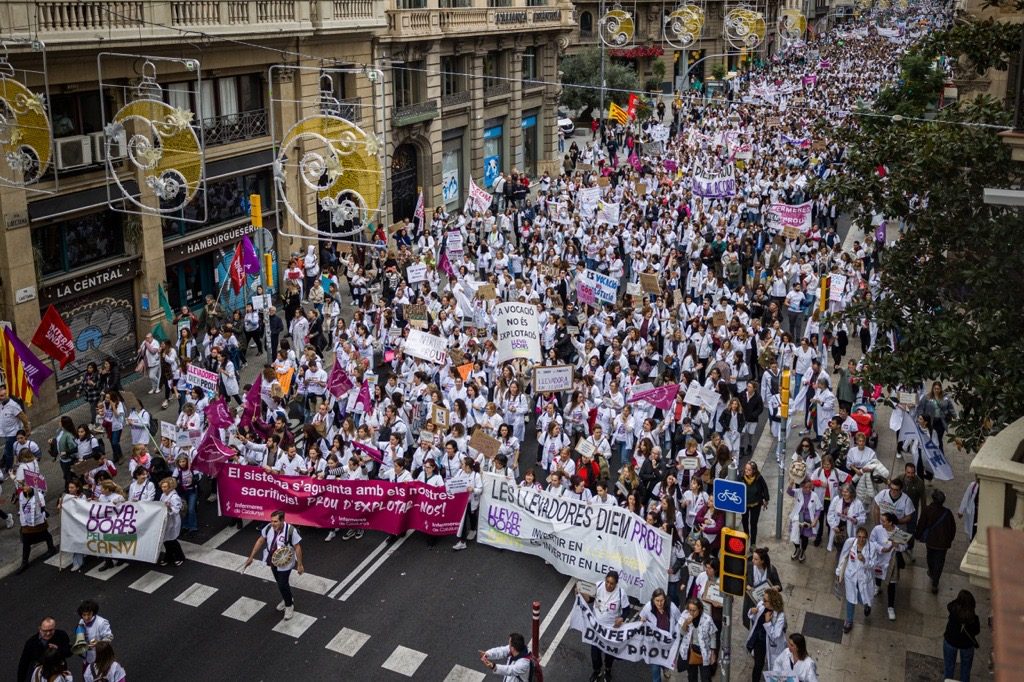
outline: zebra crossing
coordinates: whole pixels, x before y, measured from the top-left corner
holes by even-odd
[[[197,609],[208,608],[212,598],[222,590],[216,587],[195,581],[183,588],[176,576],[153,568],[127,585],[129,589],[158,598],[170,598],[176,603]],[[381,664],[379,668],[413,679],[429,654],[398,644]],[[323,636],[316,624],[322,620],[316,616],[296,610],[290,620],[281,619],[270,629],[276,633],[297,640]],[[372,635],[344,626],[327,641],[324,648],[346,658],[355,659],[371,639]],[[275,608],[273,604],[247,596],[241,596],[219,613],[222,617],[246,624],[260,614]],[[486,678],[485,673],[456,664],[441,682],[480,682]],[[124,564],[99,572],[98,566],[82,574],[92,579],[108,582],[132,565]],[[220,564],[225,568],[227,563],[236,564],[235,559],[216,555],[210,560],[211,552],[220,552],[214,548],[202,547],[202,552],[193,549],[194,554],[203,554],[208,563]],[[307,589],[329,598],[327,594],[333,585],[324,584],[324,579],[312,576],[306,585]],[[56,568],[66,568],[69,562],[58,554],[43,563]]]

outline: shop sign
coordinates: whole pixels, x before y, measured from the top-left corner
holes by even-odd
[[[41,304],[55,303],[59,301],[76,298],[124,280],[134,278],[140,271],[140,262],[137,258],[129,261],[120,263],[95,271],[80,275],[40,289],[39,296]]]

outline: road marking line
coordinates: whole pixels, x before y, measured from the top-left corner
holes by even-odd
[[[348,628],[344,628],[324,647],[328,649],[349,657],[354,657],[366,642],[370,639],[370,635],[354,630]]]
[[[222,615],[242,622],[247,622],[261,609],[267,604],[264,602],[242,596],[235,603],[222,612]]]
[[[219,590],[217,588],[197,583],[194,584],[176,597],[174,601],[194,607],[198,607],[211,596]]]
[[[566,617],[565,621],[563,622],[550,646],[543,653],[541,660],[541,668],[545,668],[550,660],[569,628],[572,614],[571,609],[570,612]]]
[[[203,547],[210,549],[216,549],[218,548],[241,530],[235,526],[232,525],[224,528],[203,544]],[[243,523],[243,527],[248,525],[250,521],[246,520]]]
[[[209,548],[183,541],[180,544],[189,560],[235,572],[241,571],[247,557],[222,550]],[[322,595],[327,594],[336,584],[334,580],[311,574],[307,572],[301,575],[294,573],[291,577],[291,587]],[[275,582],[270,567],[261,561],[257,560],[244,571],[245,575],[256,577],[269,582]]]
[[[273,631],[293,637],[297,639],[302,636],[318,618],[296,612],[290,620],[282,620],[272,628]]]
[[[386,551],[348,587],[348,589],[338,598],[342,601],[347,601],[352,595],[389,557],[395,553],[398,549],[412,534],[407,534],[394,541]]]
[[[114,576],[128,567],[127,563],[116,565],[103,571],[99,571],[103,566],[102,562],[84,575],[104,581],[109,581]]]
[[[327,595],[330,598],[336,598],[339,593],[353,580],[357,578],[365,567],[382,551],[387,548],[388,544],[386,541],[382,541],[360,564],[334,587]]]
[[[156,571],[150,571],[130,585],[130,588],[149,594],[154,592],[167,582],[173,578],[173,576]]]
[[[553,620],[567,598],[572,591],[576,583],[575,578],[570,578],[560,594],[541,623],[539,631],[539,638],[542,639],[545,632]]]
[[[412,677],[423,661],[427,658],[427,654],[402,646],[398,646],[381,666],[383,668],[408,677]]]
[[[455,665],[448,675],[444,678],[443,682],[481,682],[486,679],[486,675],[480,671],[472,670],[461,665]]]

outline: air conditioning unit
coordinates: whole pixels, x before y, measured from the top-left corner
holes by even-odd
[[[108,147],[106,134],[102,132],[88,134],[92,141],[92,150],[93,158],[97,164],[106,161]],[[115,159],[123,158],[126,154],[126,132],[120,131],[117,136],[110,141],[110,158]]]
[[[56,139],[56,162],[58,169],[63,170],[78,168],[92,164],[92,154],[91,141],[89,135],[79,135]]]

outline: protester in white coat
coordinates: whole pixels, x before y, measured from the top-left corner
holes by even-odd
[[[794,545],[794,551],[791,558],[803,562],[809,539],[815,535],[816,529],[820,520],[823,503],[814,492],[813,481],[809,478],[805,478],[801,483],[793,482],[786,493],[794,498],[794,505],[789,517],[790,527],[790,540]]]
[[[837,403],[835,395],[830,391],[828,380],[824,378],[820,378],[817,383],[817,389],[811,401],[817,406],[816,417],[816,432],[819,437],[826,432],[829,420],[836,414],[836,409]]]
[[[832,551],[835,546],[842,547],[849,538],[854,537],[857,528],[861,526],[866,522],[867,514],[863,504],[856,497],[852,485],[846,484],[840,490],[840,494],[833,499],[828,511],[827,520],[829,527],[828,551]]]
[[[784,602],[779,590],[770,587],[765,592],[761,603],[748,611],[750,627],[745,646],[754,658],[754,669],[751,679],[760,680],[764,669],[772,670],[775,661],[786,649],[786,641],[787,623],[784,611]]]
[[[640,621],[665,632],[670,638],[672,629],[679,620],[681,613],[678,607],[670,601],[662,588],[656,588],[652,594],[650,601],[641,609],[639,616]],[[663,667],[656,663],[650,663],[652,682],[661,682]]]
[[[787,650],[775,660],[772,671],[777,672],[788,673],[791,677],[795,676],[797,682],[819,682],[816,670],[816,662],[808,655],[805,638],[799,633],[794,633],[787,639]]]
[[[848,632],[852,629],[855,604],[864,604],[865,616],[870,614],[872,601],[876,591],[873,571],[878,558],[878,547],[869,541],[867,528],[861,527],[856,530],[856,536],[848,539],[844,544],[836,571],[837,581],[845,591],[846,617],[843,631]]]
[[[184,564],[185,556],[181,546],[177,539],[180,535],[182,522],[181,512],[183,508],[183,501],[176,491],[177,481],[174,477],[169,476],[160,482],[161,494],[160,500],[165,506],[167,510],[164,527],[164,540],[165,556],[159,561],[160,565],[166,565],[173,562],[177,566]]]

